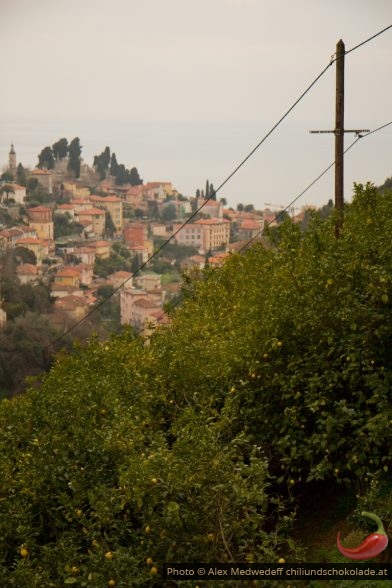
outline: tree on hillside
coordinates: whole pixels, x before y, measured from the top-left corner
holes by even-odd
[[[49,202],[52,200],[52,196],[45,187],[40,184],[35,178],[30,179],[32,180],[28,180],[28,187],[26,201],[28,202],[28,206],[31,207],[40,204],[44,204]]]
[[[109,211],[105,211],[105,236],[108,238],[112,238],[113,236],[116,232],[116,227],[114,223],[111,215]]]
[[[111,176],[112,176],[116,177],[117,175],[119,166],[117,161],[116,154],[112,152],[110,164],[110,169],[109,171]]]
[[[16,246],[13,251],[15,260],[18,264],[20,263],[24,264],[26,263],[36,265],[37,261],[35,253],[31,250],[23,246]]]
[[[12,183],[15,179],[13,175],[10,171],[6,170],[1,174],[0,179],[3,181]]]
[[[68,153],[68,140],[65,138],[61,138],[63,139],[60,139],[55,143],[52,145],[53,156],[56,161],[57,157],[61,159],[67,157]]]
[[[105,150],[99,155],[94,157],[93,164],[97,171],[99,175],[100,180],[102,180],[106,177],[106,173],[109,171],[109,167],[111,160],[110,147],[106,146]]]
[[[83,225],[77,222],[74,222],[70,215],[66,214],[54,214],[54,234],[55,240],[65,236],[75,235],[76,234],[80,236],[83,232]]]
[[[165,206],[162,212],[162,219],[166,221],[170,221],[175,219],[177,215],[176,205],[172,204],[167,204],[169,205]]]
[[[17,167],[16,176],[16,181],[19,185],[26,186],[27,182],[27,180],[26,171],[21,163],[19,163]]]
[[[392,176],[388,178],[385,181],[379,188],[380,191],[391,190],[392,188]]]
[[[16,192],[15,191],[12,185],[6,184],[5,184],[0,187],[0,202],[3,202],[3,200],[8,201],[10,197],[10,194],[14,194]],[[5,198],[4,196],[5,194]]]
[[[79,178],[80,174],[80,170],[81,156],[82,148],[80,144],[80,139],[76,136],[71,142],[69,146],[69,157],[68,168],[73,174],[75,178]]]
[[[115,181],[117,185],[123,185],[129,182],[129,177],[128,172],[123,164],[121,164],[117,166],[116,180]]]
[[[206,182],[205,193],[205,198],[208,199],[210,195],[210,188],[209,181],[207,178]]]
[[[217,196],[213,185],[211,182],[210,187],[210,199],[215,201],[217,200]]]
[[[52,150],[50,146],[48,146],[43,149],[42,150],[38,156],[38,163],[37,167],[41,169],[45,169],[49,170],[54,168],[54,159]]]
[[[0,332],[0,393],[3,397],[19,394],[23,391],[26,385],[25,380],[26,376],[38,375],[50,367],[52,359],[52,351],[49,345],[59,334],[45,318],[35,313],[29,312],[24,316],[20,316],[13,322],[9,322]]]
[[[129,183],[133,186],[141,185],[143,184],[143,180],[140,178],[139,173],[136,167],[134,167],[130,169],[129,176]]]

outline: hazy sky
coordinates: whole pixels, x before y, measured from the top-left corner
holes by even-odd
[[[126,167],[136,166],[145,181],[170,180],[184,195],[191,195],[209,179],[218,187],[330,61],[338,40],[342,38],[348,50],[392,23],[392,0],[4,0],[0,0],[0,68],[2,75],[0,102],[0,167],[6,163],[10,144],[13,140],[18,159],[25,165],[36,166],[38,151],[62,137],[80,137],[85,161],[89,163],[108,145]],[[334,64],[276,131],[219,193],[233,206],[242,201],[263,208],[265,202],[288,205],[334,158],[333,135],[309,135],[309,130],[334,128],[335,70]],[[392,120],[392,29],[346,56],[346,128],[375,128]],[[392,126],[361,141],[346,155],[345,174],[346,199],[350,198],[353,181],[382,183],[392,172]],[[333,195],[333,170],[297,203],[323,204]],[[355,139],[346,135],[346,147]]]

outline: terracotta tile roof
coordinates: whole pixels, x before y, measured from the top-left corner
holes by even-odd
[[[88,208],[90,209],[85,209],[78,212],[77,213],[78,216],[91,215],[105,215],[105,211],[101,209],[95,208]]]
[[[42,206],[35,206],[37,207],[33,207],[27,210],[27,213],[32,212],[52,212],[52,209],[48,207]]]
[[[14,188],[18,190],[26,190],[26,187],[15,183],[10,183],[12,184],[8,184],[13,188]]]
[[[29,237],[24,237],[26,238],[21,238],[17,240],[17,243],[24,245],[31,244],[43,244],[43,242],[41,239],[37,238]]]
[[[203,225],[225,224],[229,224],[231,222],[227,219],[219,218],[211,218],[209,219],[201,219],[197,221],[196,220],[196,224]]]
[[[129,272],[125,271],[116,271],[106,277],[109,279],[127,279],[131,278],[133,274]]]
[[[130,188],[129,188],[126,193],[127,194],[138,196],[139,195],[142,193],[142,187],[140,186],[134,186]]]
[[[5,229],[2,231],[0,233],[3,237],[7,238],[15,236],[21,236],[23,233],[20,229],[16,228],[11,228],[9,229]]]
[[[55,277],[78,277],[80,273],[80,272],[73,268],[69,267],[68,267],[58,271],[55,275]]]
[[[240,229],[243,230],[257,230],[261,228],[261,224],[257,221],[252,219],[243,219],[240,225]]]
[[[36,229],[32,227],[28,226],[21,226],[16,230],[21,231],[26,234],[29,233],[35,233],[36,235]]]
[[[91,204],[90,198],[88,199],[72,199],[72,201],[71,201],[73,205],[82,205]]]
[[[48,170],[44,170],[37,168],[30,172],[34,175],[51,175],[49,171]]]
[[[77,296],[76,292],[81,293],[77,295],[81,296],[82,295],[82,291],[78,287],[70,285],[66,285],[58,283],[53,282],[50,287],[50,288],[53,293],[58,292],[67,292],[72,293]]]
[[[110,243],[104,240],[99,240],[95,242],[94,246],[97,247],[103,247],[110,246]]]
[[[93,247],[87,247],[82,246],[84,247],[78,247],[74,249],[74,252],[75,254],[80,253],[95,253],[95,248]]]
[[[37,266],[33,264],[26,263],[24,264],[17,265],[16,272],[19,275],[37,275],[38,273],[38,268]]]
[[[117,197],[118,196],[108,196],[104,197],[98,196],[91,196],[90,199],[95,202],[100,202],[104,204],[107,203],[123,202],[123,200],[122,199]]]
[[[134,304],[136,306],[147,309],[148,308],[159,308],[159,306],[155,303],[145,298],[141,298],[141,299],[135,301]]]
[[[71,294],[60,298],[55,301],[55,306],[60,309],[72,311],[79,307],[87,307],[87,302],[84,297],[73,295]]]

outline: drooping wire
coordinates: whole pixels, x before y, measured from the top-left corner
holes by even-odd
[[[286,207],[278,212],[272,220],[268,222],[266,227],[265,225],[250,239],[236,252],[241,253],[244,249],[248,248],[250,244],[260,236],[262,235],[263,231],[267,228],[279,218],[282,214],[290,209],[301,196],[302,196],[314,185],[335,165],[335,160],[317,176],[308,186],[289,203]],[[356,145],[359,140],[377,132],[392,124],[392,121],[391,121],[373,130],[360,135],[355,139],[351,145],[344,150],[344,155],[352,148]]]
[[[389,29],[392,28],[392,24],[391,24],[372,36],[345,52],[345,54],[348,54],[356,50],[360,47],[379,36],[380,35],[385,32]]]
[[[168,243],[188,224],[203,208],[241,168],[285,119],[312,88],[321,78],[336,60],[332,58],[329,63],[317,76],[285,113],[250,152],[235,168],[218,187],[186,220],[150,257],[137,268],[131,277],[139,273],[153,258],[157,256]],[[111,294],[106,297],[96,305],[83,317],[71,326],[63,333],[46,347],[49,348],[69,334],[73,330],[82,323],[118,292],[131,278],[130,277],[113,290]],[[345,53],[347,54],[351,52],[380,35],[387,30],[392,27],[392,24],[362,42]],[[294,202],[300,197],[299,195]],[[311,187],[310,185],[305,191]]]
[[[320,73],[278,121],[249,153],[226,178],[210,196],[186,219],[154,253],[133,272],[132,276],[128,278],[117,287],[106,297],[97,304],[85,315],[68,328],[67,330],[51,342],[47,347],[51,347],[66,336],[78,326],[86,320],[121,289],[126,283],[143,269],[151,260],[157,256],[168,243],[174,239],[174,238],[202,209],[222,188],[239,170],[260,147],[266,140],[277,128],[317,82],[326,72],[333,62],[330,62]]]

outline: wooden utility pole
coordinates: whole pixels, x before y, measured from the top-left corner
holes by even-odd
[[[343,41],[340,39],[336,46],[336,88],[335,133],[335,206],[337,213],[337,222],[335,228],[335,236],[339,238],[343,225],[344,191],[344,76],[345,54],[345,46]]]
[[[369,129],[349,130],[344,130],[344,76],[345,54],[345,46],[343,41],[339,40],[336,46],[336,55],[335,59],[336,65],[336,87],[335,110],[335,128],[333,131],[325,130],[310,131],[310,133],[335,133],[335,208],[337,212],[337,220],[335,228],[335,234],[337,238],[341,235],[344,217],[344,133],[354,133],[358,135],[363,132],[369,132]]]

